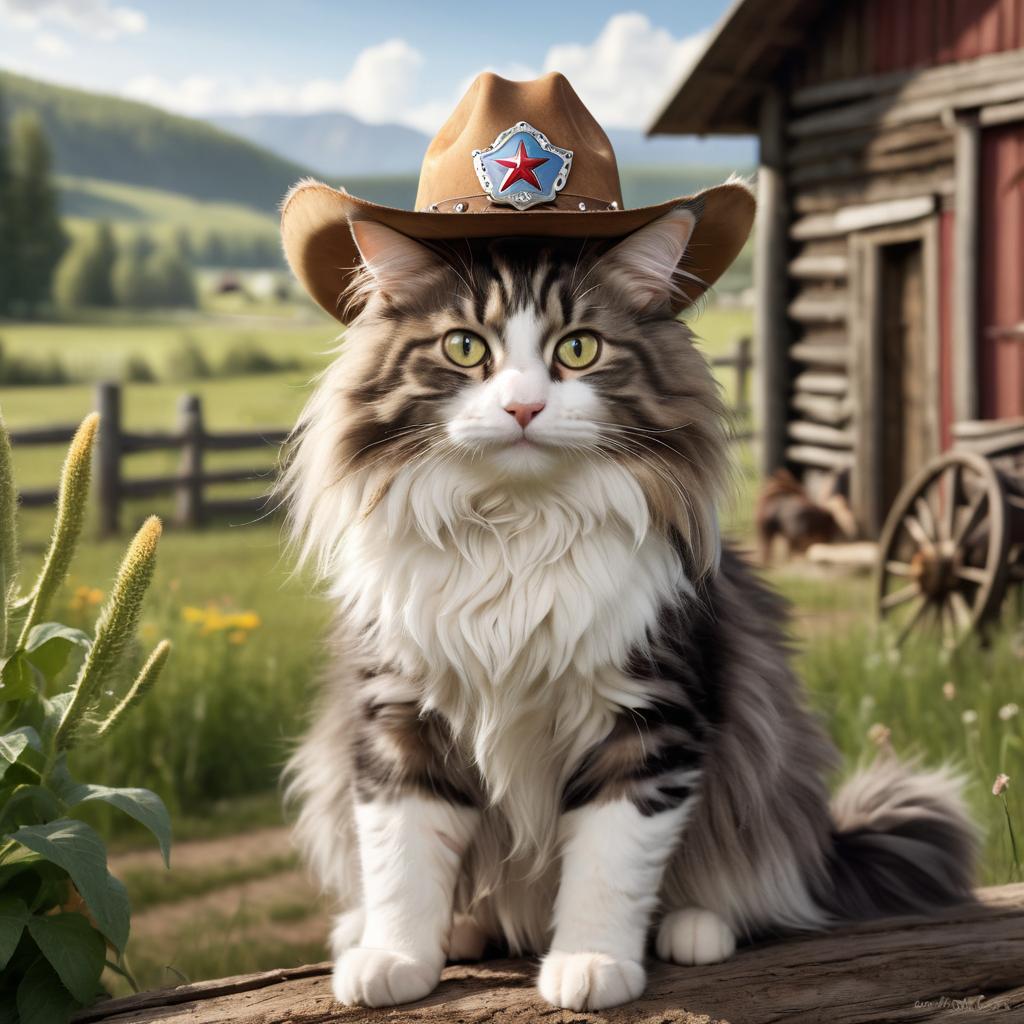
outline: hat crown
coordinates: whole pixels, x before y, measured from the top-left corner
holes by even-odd
[[[500,133],[523,120],[541,132],[555,145],[573,150],[572,168],[564,189],[550,206],[573,209],[582,200],[623,207],[616,157],[608,137],[563,75],[554,71],[533,81],[511,81],[489,72],[479,74],[428,147],[421,169],[415,209],[423,210],[455,200],[479,197],[482,189],[473,164],[473,151],[488,149]]]

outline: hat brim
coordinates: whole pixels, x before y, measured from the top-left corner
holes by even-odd
[[[698,218],[680,268],[686,272],[684,308],[697,300],[725,272],[742,249],[754,220],[755,201],[750,188],[736,180],[659,204],[631,209],[591,211],[556,210],[523,212],[496,206],[493,211],[473,213],[418,212],[389,207],[364,200],[319,182],[306,180],[293,187],[282,205],[281,228],[284,251],[290,268],[314,300],[336,319],[351,318],[359,312],[346,304],[343,296],[360,259],[349,225],[353,220],[372,220],[423,242],[470,238],[539,237],[617,239],[628,235],[674,209],[687,206]]]

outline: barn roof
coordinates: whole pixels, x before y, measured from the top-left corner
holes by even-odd
[[[699,58],[649,129],[650,134],[750,134],[757,132],[758,102],[765,87],[772,81],[774,73],[789,51],[807,44],[807,28],[825,6],[824,0],[735,0],[715,28]]]

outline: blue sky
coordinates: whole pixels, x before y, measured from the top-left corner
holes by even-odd
[[[595,114],[608,126],[643,128],[698,50],[703,35],[727,7],[727,0],[657,0],[633,6],[612,0],[591,0],[586,4],[518,1],[514,4],[454,2],[336,3],[295,0],[285,3],[177,0],[0,0],[0,67],[72,85],[142,99],[185,113],[344,109],[370,121],[398,121],[428,130],[436,128],[474,74],[487,67],[512,77],[527,77],[555,68],[566,72]]]

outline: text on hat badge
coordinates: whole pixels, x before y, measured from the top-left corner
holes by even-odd
[[[571,168],[573,152],[553,145],[544,134],[525,121],[521,121],[500,133],[489,148],[472,152],[475,170],[485,193],[495,203],[509,204],[520,210],[553,200],[566,183]]]

